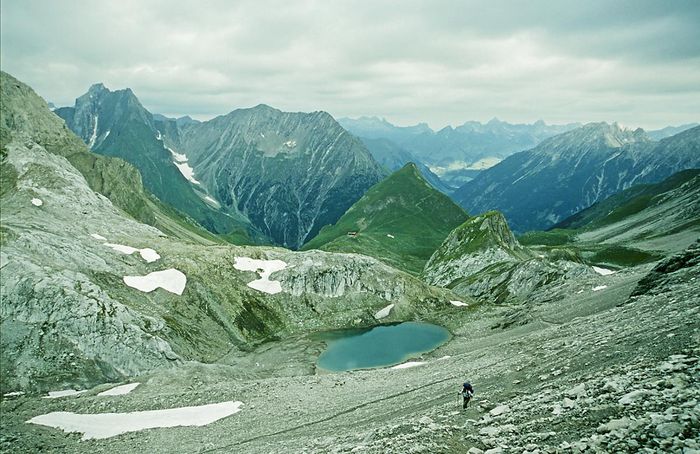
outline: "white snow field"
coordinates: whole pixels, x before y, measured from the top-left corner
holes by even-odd
[[[608,269],[595,266],[592,266],[593,270],[597,273],[604,276],[606,275],[610,275],[615,273],[615,271]]]
[[[216,200],[209,196],[205,196],[204,199],[208,202],[214,206],[218,208],[221,206],[219,202]]]
[[[395,238],[395,236],[391,234],[387,234],[387,237],[393,239]]]
[[[3,397],[14,397],[24,395],[24,392],[20,391],[13,391],[15,392],[10,392],[3,394]]]
[[[41,199],[37,198],[33,198],[32,197],[31,202],[33,205],[38,207],[43,205],[43,201]]]
[[[468,306],[468,304],[461,301],[456,300],[454,301],[450,301],[450,305],[451,304],[454,306],[460,307],[464,307]]]
[[[200,185],[200,182],[194,178],[194,171],[192,167],[188,164],[188,159],[185,154],[177,153],[172,149],[166,146],[165,148],[170,152],[173,158],[173,162],[176,166],[182,175],[189,181],[194,184]]]
[[[97,137],[97,131],[98,125],[99,115],[95,115],[94,123],[93,128],[92,134],[88,144],[88,146],[91,150],[95,144]]]
[[[418,366],[425,364],[425,362],[415,361],[409,361],[404,363],[391,367],[391,369],[403,369],[410,368]]]
[[[280,281],[269,280],[269,278],[272,273],[283,270],[287,267],[287,263],[281,260],[260,260],[247,257],[235,257],[234,268],[241,271],[252,271],[258,273],[260,279],[249,282],[247,285],[256,290],[270,294],[280,293],[282,290]]]
[[[139,383],[131,383],[129,384],[121,385],[102,392],[96,395],[99,396],[110,396],[125,395],[129,393],[141,384]]]
[[[379,319],[384,318],[388,316],[395,305],[396,304],[389,304],[389,305],[385,307],[379,311],[374,315],[375,319]]]
[[[133,254],[135,252],[139,252],[142,258],[149,263],[156,261],[161,258],[159,254],[154,250],[150,248],[146,248],[140,249],[125,245],[109,243],[104,243],[104,245],[124,254],[129,255]]]
[[[124,276],[123,279],[126,285],[147,293],[152,291],[159,287],[165,290],[178,295],[182,295],[186,285],[186,275],[178,270],[172,268],[165,270],[150,273],[144,276]]]
[[[597,286],[592,289],[594,292],[602,290],[608,287],[606,286],[608,285],[600,285],[602,286]]]
[[[48,392],[47,396],[42,397],[46,399],[51,399],[65,397],[78,395],[83,393],[88,390],[80,390],[80,391],[72,389],[66,389],[68,390],[52,391]]]
[[[78,432],[83,434],[82,440],[109,438],[120,434],[155,428],[186,426],[203,426],[239,412],[243,403],[239,401],[229,401],[214,404],[158,410],[122,413],[78,414],[71,412],[54,412],[34,417],[26,422],[29,423],[59,428],[66,432]]]
[[[92,236],[91,237],[97,240],[104,241],[108,240],[107,239],[101,235],[94,233],[90,235]]]

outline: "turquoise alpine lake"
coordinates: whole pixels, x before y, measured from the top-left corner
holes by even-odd
[[[340,371],[384,367],[399,364],[417,354],[428,352],[433,350],[448,340],[450,336],[449,331],[442,327],[426,323],[412,322],[399,323],[401,324],[383,325],[363,330],[342,330],[319,333],[314,337],[327,343],[327,348],[319,357],[317,363],[319,368],[330,371]]]

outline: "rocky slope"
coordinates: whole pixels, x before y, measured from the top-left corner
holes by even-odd
[[[521,246],[515,238],[502,214],[497,212],[489,212],[482,215],[471,218],[452,232],[430,258],[426,264],[422,276],[429,283],[449,288],[459,294],[475,298],[482,301],[518,303],[525,301],[529,296],[540,288],[561,280],[578,278],[592,272],[580,262],[573,252],[563,249],[554,249],[537,254]]]
[[[637,184],[657,182],[681,170],[700,167],[700,127],[693,128],[658,142],[651,141],[642,130],[626,130],[616,124],[594,123],[549,139],[532,149],[514,155],[484,172],[455,192],[455,199],[469,211],[478,212],[495,209],[504,213],[515,232],[544,229],[585,208],[614,194]]]
[[[290,359],[299,360],[307,344],[251,351],[250,376],[242,376],[240,366],[187,363],[167,370],[157,370],[133,379],[140,387],[125,396],[97,396],[110,385],[100,385],[72,398],[43,399],[35,395],[7,396],[0,400],[4,427],[1,448],[23,453],[41,450],[79,452],[216,452],[273,453],[300,452],[428,452],[459,453],[692,452],[698,448],[700,410],[698,406],[699,306],[696,283],[700,276],[698,264],[681,267],[666,267],[665,278],[654,290],[630,299],[629,295],[650,267],[639,267],[608,276],[593,275],[578,281],[561,283],[527,302],[529,323],[502,328],[513,308],[475,307],[455,330],[453,340],[433,353],[422,356],[423,364],[409,369],[385,369],[317,375],[299,373],[281,378]],[[174,427],[135,432],[106,439],[81,441],[79,435],[24,422],[51,411],[70,411],[82,414],[112,412],[120,413],[231,401],[243,401],[242,412],[202,427]],[[465,378],[475,385],[476,395],[471,407],[463,412],[457,392]],[[590,289],[604,282],[609,288],[595,293]]]
[[[138,221],[154,226],[171,235],[188,238],[193,241],[209,244],[221,241],[209,234],[196,224],[191,222],[161,203],[144,189],[139,171],[130,164],[120,159],[91,153],[84,143],[68,129],[63,121],[49,110],[46,102],[35,93],[32,89],[5,72],[0,72],[0,86],[2,93],[2,102],[0,106],[0,143],[4,157],[6,152],[4,147],[12,141],[35,143],[45,148],[50,153],[65,157],[84,177],[91,189],[107,197],[116,206]],[[4,193],[16,181],[15,172],[8,166],[4,166],[2,185]]]
[[[347,211],[334,225],[324,227],[319,234],[305,245],[304,249],[319,249],[338,252],[354,252],[374,257],[400,269],[419,274],[429,257],[451,230],[467,219],[467,214],[446,196],[431,187],[421,175],[418,167],[413,164],[407,164],[401,169],[368,190],[366,194]]]
[[[253,224],[277,244],[296,249],[315,236],[322,226],[333,223],[373,185],[386,175],[361,142],[346,131],[326,112],[300,113],[288,113],[263,105],[248,109],[240,109],[199,124],[191,124],[174,131],[170,129],[164,132],[166,144],[176,152],[185,155],[197,178],[216,201],[226,208],[239,211],[248,217]]]
[[[130,89],[110,91],[102,84],[95,84],[83,95],[76,99],[75,106],[56,109],[55,113],[65,120],[68,127],[85,142],[92,151],[101,155],[119,157],[132,164],[140,171],[145,187],[163,202],[184,213],[211,232],[227,236],[233,241],[244,244],[259,240],[261,236],[246,219],[234,210],[222,212],[217,204],[206,199],[206,194],[191,176],[186,164],[179,163],[173,153],[164,146],[162,138],[151,113],[144,108]]]
[[[595,204],[588,208],[583,210],[553,226],[554,229],[578,229],[591,230],[617,222],[656,205],[673,202],[684,192],[683,198],[692,195],[692,191],[700,185],[698,178],[700,174],[700,169],[691,169],[679,172],[657,184],[636,185]],[[684,205],[683,200],[678,200],[680,205]],[[672,193],[669,192],[681,189],[680,192]],[[688,208],[693,209],[693,205],[689,203]],[[685,220],[691,220],[687,216]]]

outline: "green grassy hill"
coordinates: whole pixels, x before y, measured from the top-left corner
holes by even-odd
[[[446,196],[435,189],[427,183],[413,163],[410,163],[373,187],[341,217],[335,225],[324,227],[315,238],[304,245],[303,249],[321,249],[326,251],[359,253],[377,258],[391,265],[415,274],[420,273],[428,259],[450,232],[468,218],[467,214]]]

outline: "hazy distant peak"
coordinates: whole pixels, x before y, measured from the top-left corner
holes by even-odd
[[[594,122],[582,126],[543,142],[544,146],[555,144],[569,143],[573,144],[594,143],[599,143],[611,148],[618,148],[628,143],[639,142],[647,142],[651,140],[647,135],[643,129],[639,128],[632,130],[621,125],[615,122],[611,124],[604,122]]]

